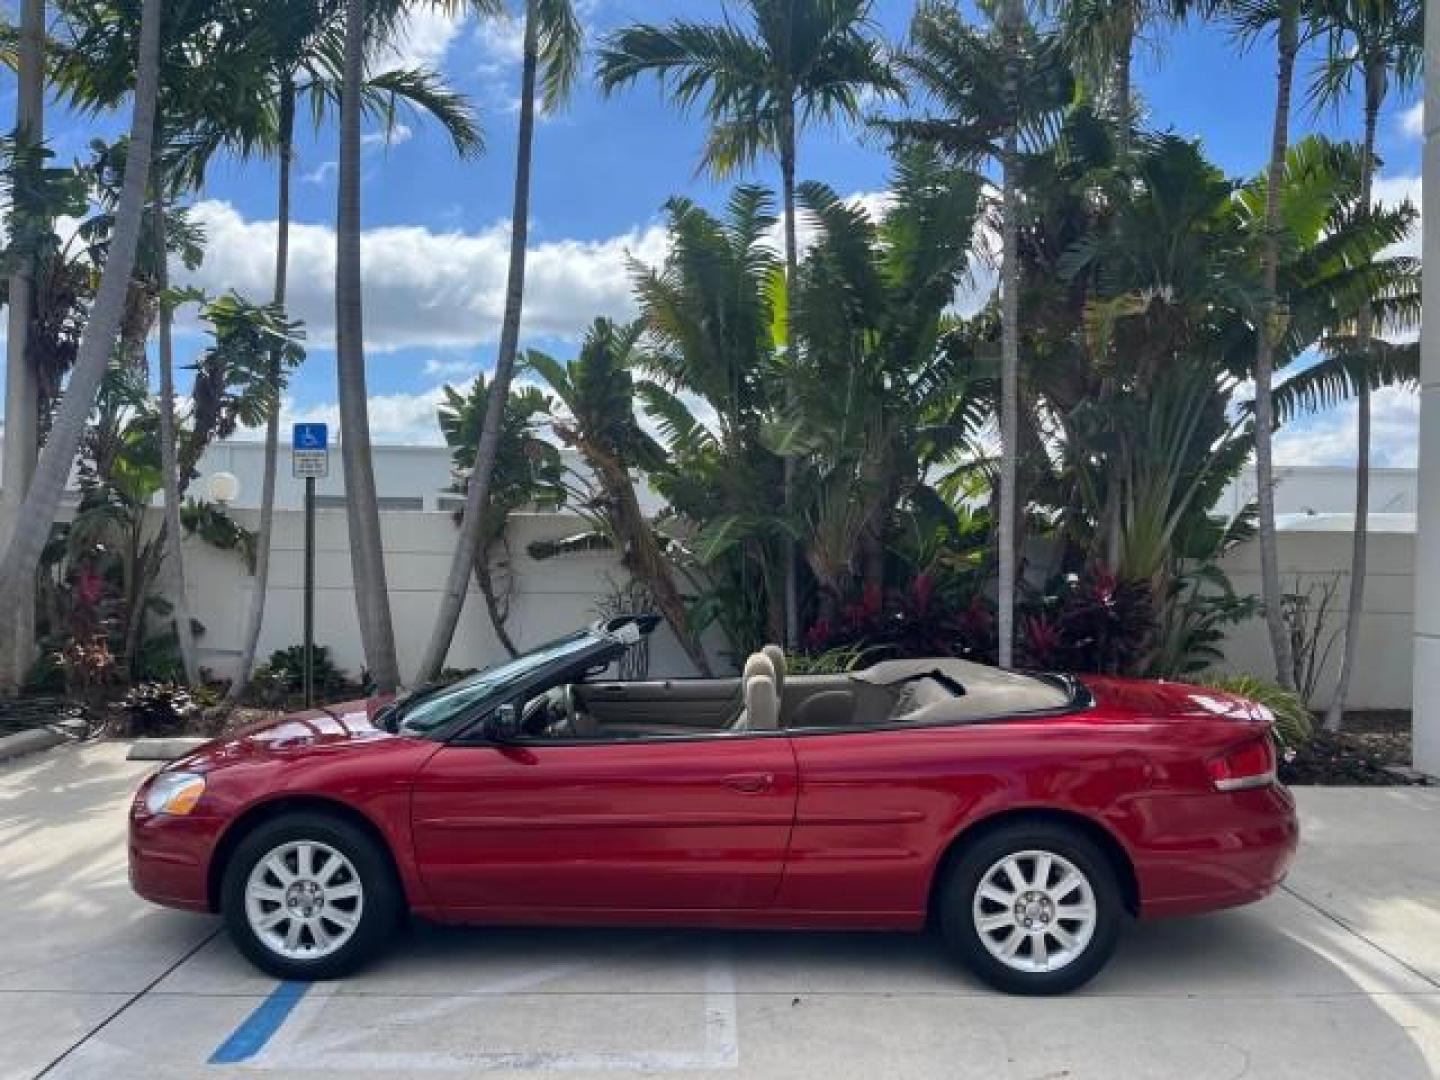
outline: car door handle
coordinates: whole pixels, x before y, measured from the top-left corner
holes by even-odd
[[[738,792],[746,794],[757,794],[767,792],[773,788],[775,778],[772,773],[754,773],[750,774],[736,774],[725,777],[724,782],[727,786]]]

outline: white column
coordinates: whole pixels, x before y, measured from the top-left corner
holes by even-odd
[[[1440,2],[1431,2],[1426,11],[1424,146],[1423,153],[1424,265],[1420,436],[1419,459],[1419,511],[1416,544],[1416,598],[1414,640],[1414,767],[1433,775],[1440,775]]]

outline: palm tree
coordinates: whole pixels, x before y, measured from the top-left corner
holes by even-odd
[[[1261,237],[1262,280],[1266,295],[1255,340],[1254,366],[1256,438],[1255,452],[1262,601],[1276,669],[1277,681],[1289,690],[1295,688],[1291,640],[1283,610],[1274,504],[1273,435],[1276,426],[1273,397],[1275,340],[1284,318],[1276,300],[1281,250],[1281,193],[1288,146],[1293,78],[1298,52],[1309,22],[1309,0],[1238,0],[1218,6],[1228,14],[1243,44],[1272,29],[1275,35],[1277,60],[1276,93],[1267,170],[1266,199]]]
[[[1049,0],[1047,6],[1059,14],[1061,40],[1077,74],[1082,76],[1092,97],[1115,126],[1117,144],[1122,156],[1129,152],[1135,121],[1135,111],[1132,73],[1137,42],[1150,27],[1180,20],[1194,4],[1194,0]],[[999,0],[1002,6],[1010,0]]]
[[[500,443],[503,413],[515,367],[523,301],[529,214],[530,176],[538,82],[542,107],[549,112],[566,102],[579,69],[584,37],[570,0],[525,0],[520,103],[506,296],[496,367],[456,547],[432,633],[419,667],[420,682],[432,681],[443,667],[464,602],[472,566],[476,563]]]
[[[504,535],[510,513],[527,506],[555,508],[564,501],[563,467],[557,446],[537,435],[538,423],[553,412],[554,402],[537,387],[512,388],[503,415],[501,433],[488,500],[483,517],[480,546],[472,568],[497,639],[512,658],[520,653],[506,626],[509,613],[509,590],[498,588],[491,566],[494,549],[505,544]],[[464,395],[448,385],[444,388],[445,399],[438,411],[439,426],[451,452],[459,491],[464,491],[472,478],[492,387],[481,374]]]
[[[22,590],[32,589],[35,573],[119,329],[143,221],[158,92],[162,0],[143,0],[131,122],[130,147],[112,241],[93,307],[84,330],[76,362],[0,564],[0,610],[16,610]]]
[[[22,253],[9,277],[3,482],[8,530],[18,520],[19,503],[32,478],[38,446],[39,386],[27,346],[32,310],[33,253]],[[43,143],[45,0],[23,0],[19,32],[15,140],[15,161],[35,160]],[[34,590],[23,590],[9,616],[12,623],[11,643],[0,660],[0,685],[9,686],[23,676],[34,655]],[[13,195],[15,217],[35,212],[35,208],[23,205],[26,194],[18,186]]]
[[[374,686],[382,693],[394,691],[400,682],[390,610],[368,419],[361,282],[360,151],[361,97],[365,74],[366,0],[345,0],[343,63],[340,96],[340,136],[338,178],[336,284],[336,333],[337,383],[354,594],[367,669]]]
[[[1312,94],[1317,104],[1339,106],[1356,82],[1360,82],[1363,123],[1361,178],[1361,213],[1371,214],[1377,120],[1393,81],[1402,89],[1412,87],[1422,74],[1424,53],[1423,4],[1420,0],[1321,0],[1320,16],[1327,29],[1327,51]],[[1344,642],[1336,687],[1325,720],[1326,730],[1339,731],[1356,657],[1367,569],[1371,431],[1371,378],[1362,375],[1357,381],[1358,439],[1354,536]],[[1356,313],[1354,351],[1361,366],[1369,365],[1374,347],[1374,322],[1371,304],[1362,301]]]
[[[277,215],[273,302],[283,307],[287,290],[290,224],[290,190],[297,105],[307,98],[317,122],[326,106],[335,103],[341,78],[336,61],[343,53],[343,29],[333,17],[337,0],[274,0],[266,6],[262,27],[271,37],[269,92],[277,110]],[[363,89],[365,107],[387,121],[393,118],[397,104],[404,103],[431,116],[443,127],[461,158],[481,152],[484,144],[468,103],[446,89],[437,76],[423,70],[393,70],[370,76]],[[280,428],[280,397],[277,391],[265,425],[265,447],[254,578],[241,655],[225,701],[232,705],[242,697],[254,668],[268,590]],[[279,383],[280,361],[278,350],[272,364],[272,376]]]
[[[787,287],[792,289],[798,266],[796,227],[796,176],[798,136],[805,123],[859,119],[865,94],[901,94],[903,90],[873,34],[869,0],[745,0],[753,26],[747,31],[727,20],[719,25],[676,21],[662,27],[643,23],[611,33],[602,45],[596,74],[607,93],[649,74],[655,76],[677,106],[687,110],[702,100],[710,128],[700,168],[720,177],[753,164],[761,154],[774,154],[779,160],[783,201],[784,250]],[[785,620],[787,644],[796,643],[799,614],[794,550],[786,558]],[[786,344],[794,355],[800,347],[787,315]],[[785,481],[787,506],[791,500],[792,476],[787,466]]]
[[[601,517],[621,548],[623,566],[647,589],[690,660],[703,677],[711,677],[709,662],[687,616],[686,607],[659,538],[641,509],[631,474],[633,468],[655,469],[664,452],[641,427],[634,413],[635,387],[631,370],[643,324],[622,325],[601,317],[588,330],[577,358],[565,364],[531,350],[527,364],[548,383],[563,404],[565,413],[551,422],[557,437],[580,454],[600,487]]]
[[[968,26],[954,3],[931,0],[918,10],[911,28],[911,45],[900,61],[934,100],[942,116],[892,122],[885,126],[900,138],[928,142],[963,162],[994,160],[1000,167],[1002,241],[1000,283],[1002,309],[1000,503],[998,534],[998,605],[999,663],[1006,668],[1013,663],[1014,603],[1018,560],[1016,538],[1020,272],[1018,250],[1020,208],[1017,181],[1022,139],[1033,146],[1043,142],[1074,93],[1067,69],[1059,61],[1058,38],[1038,32],[1028,23],[1020,0],[1003,0],[992,29],[985,31]]]

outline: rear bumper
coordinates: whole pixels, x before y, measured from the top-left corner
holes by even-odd
[[[206,816],[142,816],[131,813],[128,848],[130,884],[136,893],[154,903],[187,910],[206,912],[211,910],[208,877],[210,856],[223,824],[219,819]]]
[[[1264,898],[1283,881],[1299,843],[1299,827],[1294,800],[1284,786],[1274,784],[1264,788],[1239,792],[1157,797],[1136,808],[1144,822],[1144,845],[1134,853],[1142,917],[1157,917],[1200,913],[1249,903]]]

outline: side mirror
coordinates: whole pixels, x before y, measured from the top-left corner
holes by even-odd
[[[507,743],[515,741],[521,734],[521,721],[519,712],[515,704],[507,703],[499,706],[487,719],[484,726],[485,737],[490,741],[497,743]]]

